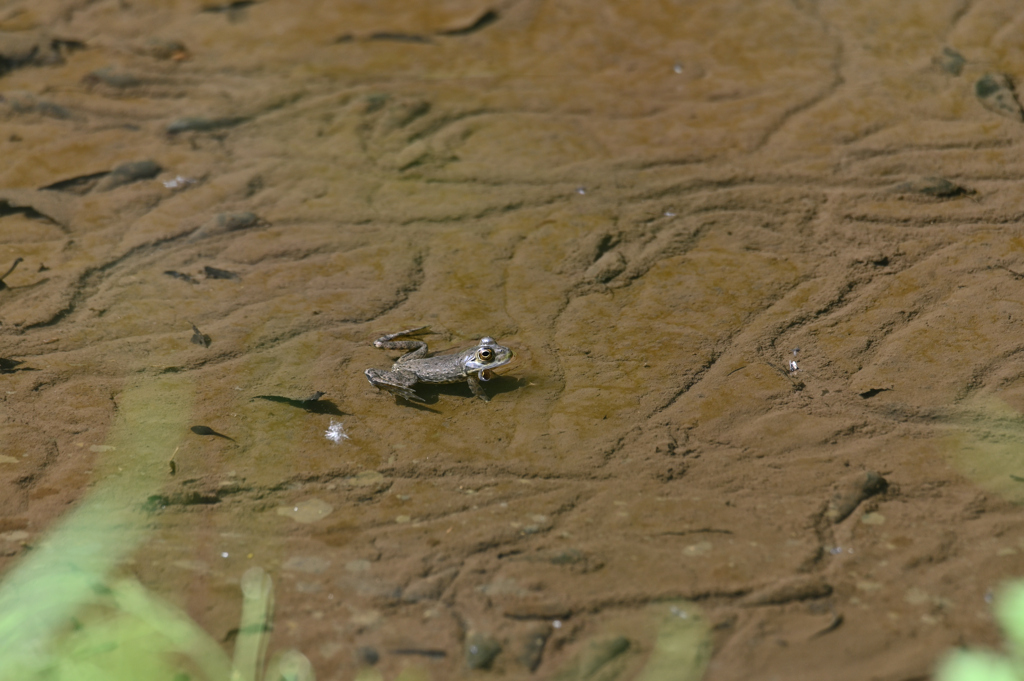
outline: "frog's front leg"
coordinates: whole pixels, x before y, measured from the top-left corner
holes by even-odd
[[[398,332],[382,336],[374,341],[374,346],[380,349],[397,349],[410,351],[398,358],[399,362],[422,358],[425,357],[428,351],[428,344],[420,340],[396,341],[393,339],[414,334],[430,327],[423,326],[405,330]]]
[[[484,390],[481,382],[476,375],[470,374],[467,377],[467,382],[474,395],[486,401],[490,399]]]
[[[403,370],[381,371],[371,368],[366,370],[365,374],[372,385],[381,390],[385,390],[411,401],[426,402],[412,388],[418,381],[416,374],[412,372]]]

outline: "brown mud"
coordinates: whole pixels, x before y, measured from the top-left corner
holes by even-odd
[[[925,679],[950,645],[998,643],[988,600],[1002,581],[1024,574],[1024,425],[1024,192],[1024,125],[1012,84],[1024,78],[1024,14],[1011,2],[567,2],[453,0],[437,3],[12,0],[0,8],[0,271],[22,258],[0,287],[0,556],[7,569],[101,479],[119,479],[151,509],[148,539],[124,567],[230,646],[242,571],[259,564],[275,577],[277,607],[271,649],[299,648],[325,681],[349,679],[374,660],[386,680],[413,664],[431,678],[553,678],[580,654],[576,678],[634,678],[652,647],[662,604],[695,600],[712,628],[713,654],[705,679]],[[485,386],[492,401],[476,400],[465,385],[425,389],[426,405],[410,405],[371,388],[362,372],[394,358],[371,344],[380,334],[430,324],[432,351],[465,347],[486,334],[517,350],[519,363]]]

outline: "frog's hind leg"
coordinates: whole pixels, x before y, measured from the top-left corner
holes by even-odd
[[[393,339],[405,336],[409,336],[425,330],[429,328],[428,326],[421,326],[382,336],[374,341],[374,346],[380,349],[397,349],[410,351],[398,359],[400,361],[425,357],[428,351],[428,346],[424,341],[418,340],[396,341]]]
[[[486,401],[490,400],[489,396],[486,394],[480,381],[477,377],[470,373],[467,377],[467,382],[474,395]]]
[[[371,368],[364,372],[371,384],[380,390],[385,390],[399,397],[412,401],[425,402],[412,388],[418,380],[414,373],[406,371],[390,371],[384,372]]]

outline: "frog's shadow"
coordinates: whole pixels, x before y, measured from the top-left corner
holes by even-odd
[[[420,384],[416,386],[416,392],[424,400],[420,402],[408,400],[396,395],[395,400],[398,404],[436,413],[441,413],[427,406],[437,404],[441,395],[446,395],[469,398],[474,401],[478,399],[472,392],[467,383],[455,383],[453,384]],[[497,376],[482,384],[484,389],[490,399],[498,395],[514,391],[523,385],[522,379],[508,376]]]

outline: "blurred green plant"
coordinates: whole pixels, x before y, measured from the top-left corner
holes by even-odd
[[[110,456],[97,462],[103,473],[94,490],[8,573],[0,585],[0,681],[292,681],[311,681],[314,677],[308,659],[293,650],[274,658],[263,673],[273,599],[271,578],[260,568],[250,568],[241,579],[243,606],[234,659],[185,614],[149,592],[134,579],[110,579],[115,569],[144,539],[144,500],[159,488],[168,455],[180,441],[190,409],[192,385],[183,377],[161,377],[124,390],[119,418],[108,438]]]
[[[0,648],[0,681],[200,681],[313,681],[314,675],[307,659],[294,650],[274,658],[264,675],[263,670],[272,604],[272,579],[259,567],[250,568],[242,577],[243,608],[233,662],[218,644],[185,614],[150,593],[133,579],[121,579],[108,586],[99,581],[90,581],[84,573],[71,574],[60,565],[42,565],[30,560],[34,568],[52,569],[36,575],[37,584],[56,586],[51,594],[36,589],[33,600],[17,598],[15,608],[0,607],[3,642]],[[11,579],[4,586],[4,596],[8,596],[12,584],[23,580]],[[4,604],[12,603],[10,598],[0,598]]]
[[[1024,681],[1024,580],[1005,585],[996,598],[994,613],[1006,637],[1006,654],[999,654],[991,651],[977,650],[956,650],[948,654],[941,664],[935,677],[936,681]]]

